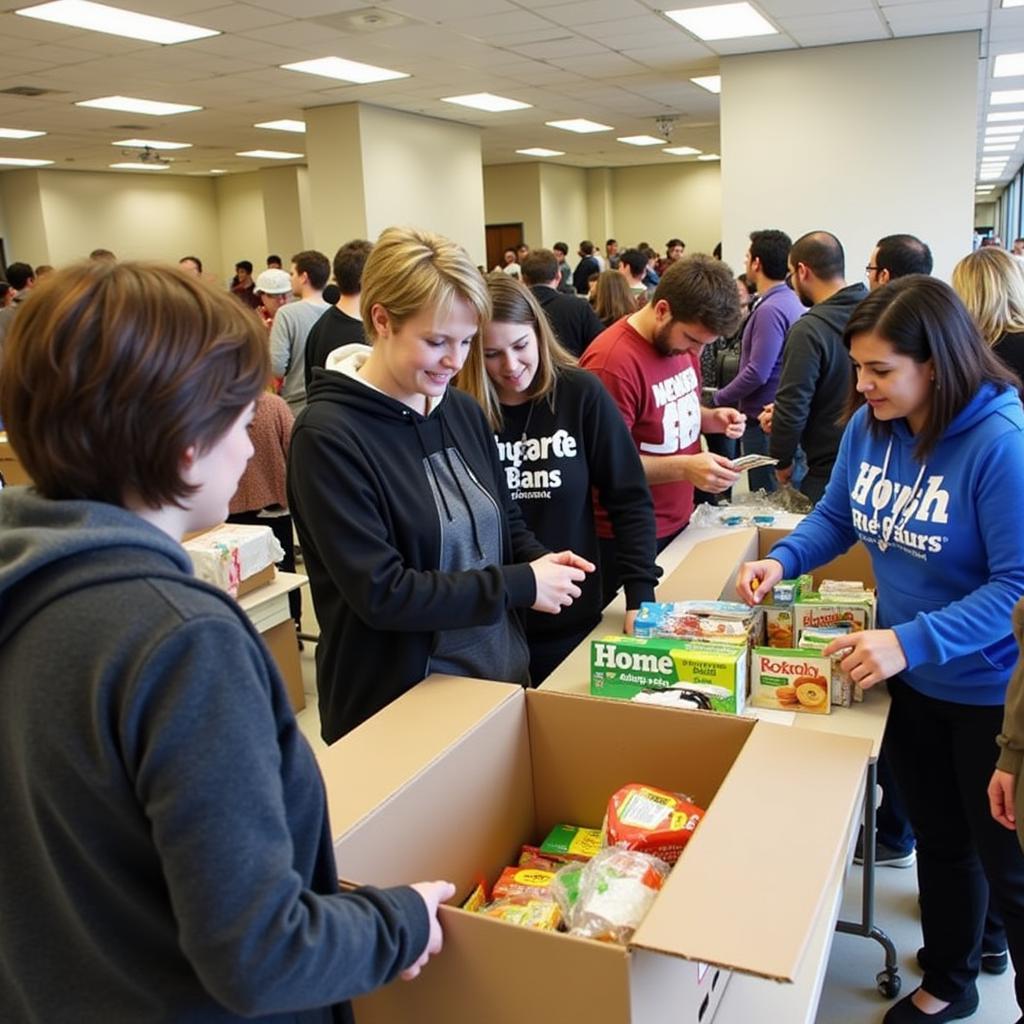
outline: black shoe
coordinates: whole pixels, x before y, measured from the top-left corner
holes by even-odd
[[[908,868],[914,865],[916,861],[916,851],[913,847],[908,851],[902,851],[894,849],[876,840],[875,863],[876,867]],[[863,832],[860,834],[856,845],[853,859],[855,864],[864,864]]]
[[[968,1018],[976,1012],[979,1002],[977,991],[973,989],[959,1000],[951,1003],[943,1010],[933,1014],[927,1014],[917,1008],[912,1002],[912,994],[905,997],[891,1007],[884,1017],[882,1024],[936,1024]]]
[[[995,975],[1002,975],[1007,971],[1009,964],[1009,958],[1007,949],[996,952],[982,952],[980,970],[988,974]],[[917,950],[917,962],[922,971],[927,970],[927,950],[923,946]]]

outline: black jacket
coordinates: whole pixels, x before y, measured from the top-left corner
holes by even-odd
[[[835,460],[844,428],[840,421],[849,398],[853,372],[849,354],[842,341],[843,331],[854,309],[869,292],[862,283],[843,288],[828,299],[814,306],[793,324],[786,336],[780,382],[775,401],[770,440],[770,455],[779,460],[779,468],[786,468],[791,464],[798,445],[802,446],[807,456],[808,476],[827,480]]]
[[[546,553],[525,525],[506,489],[493,438],[481,409],[472,397],[450,388],[428,418],[418,414],[404,404],[342,373],[315,369],[306,407],[295,422],[288,468],[288,496],[308,573],[321,636],[316,652],[321,732],[330,744],[425,678],[438,631],[494,623],[513,609],[529,608],[536,599],[535,577],[527,562]],[[433,453],[453,445],[502,513],[503,564],[462,572],[439,572],[442,527],[424,461]]]
[[[571,550],[598,564],[599,552],[593,509],[594,492],[608,513],[617,538],[616,555],[629,609],[638,609],[642,601],[652,601],[661,570],[656,563],[656,534],[653,503],[636,446],[614,401],[595,374],[575,368],[560,371],[553,406],[546,397],[516,406],[502,406],[503,428],[497,438],[509,490],[521,508],[527,524],[541,542],[553,550]],[[572,635],[595,625],[600,617],[602,588],[597,572],[581,584],[582,596],[555,616],[528,611],[526,618],[528,636]]]
[[[313,368],[325,368],[328,356],[336,349],[352,343],[366,344],[365,332],[362,320],[354,318],[339,310],[335,305],[326,310],[310,331],[306,342],[304,358],[305,386],[308,392],[312,379]]]
[[[559,342],[576,357],[580,356],[592,340],[605,329],[589,302],[576,295],[564,294],[544,284],[530,287],[542,307]]]
[[[589,289],[589,279],[591,275],[600,272],[600,263],[592,256],[586,256],[581,258],[573,273],[573,284],[578,294],[587,296]]]
[[[996,356],[1024,382],[1024,332],[1006,332],[994,343],[993,350]]]

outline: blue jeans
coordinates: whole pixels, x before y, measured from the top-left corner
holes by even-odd
[[[760,426],[756,419],[748,418],[747,425],[740,441],[740,446],[742,455],[757,454],[768,455],[769,445],[769,439]],[[762,466],[747,472],[750,491],[753,492],[762,489],[771,494],[778,488],[774,467],[770,466]]]

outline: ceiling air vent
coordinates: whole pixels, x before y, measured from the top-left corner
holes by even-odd
[[[36,97],[63,91],[29,86],[16,86],[0,90],[0,94],[21,96],[28,97]]]
[[[355,32],[368,33],[413,24],[415,20],[409,16],[375,7],[367,7],[362,9],[316,17],[307,19],[345,33]]]

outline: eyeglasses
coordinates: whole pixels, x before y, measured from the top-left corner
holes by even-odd
[[[864,268],[867,273],[875,272],[877,273],[880,269],[880,267],[873,265],[868,265]]]

